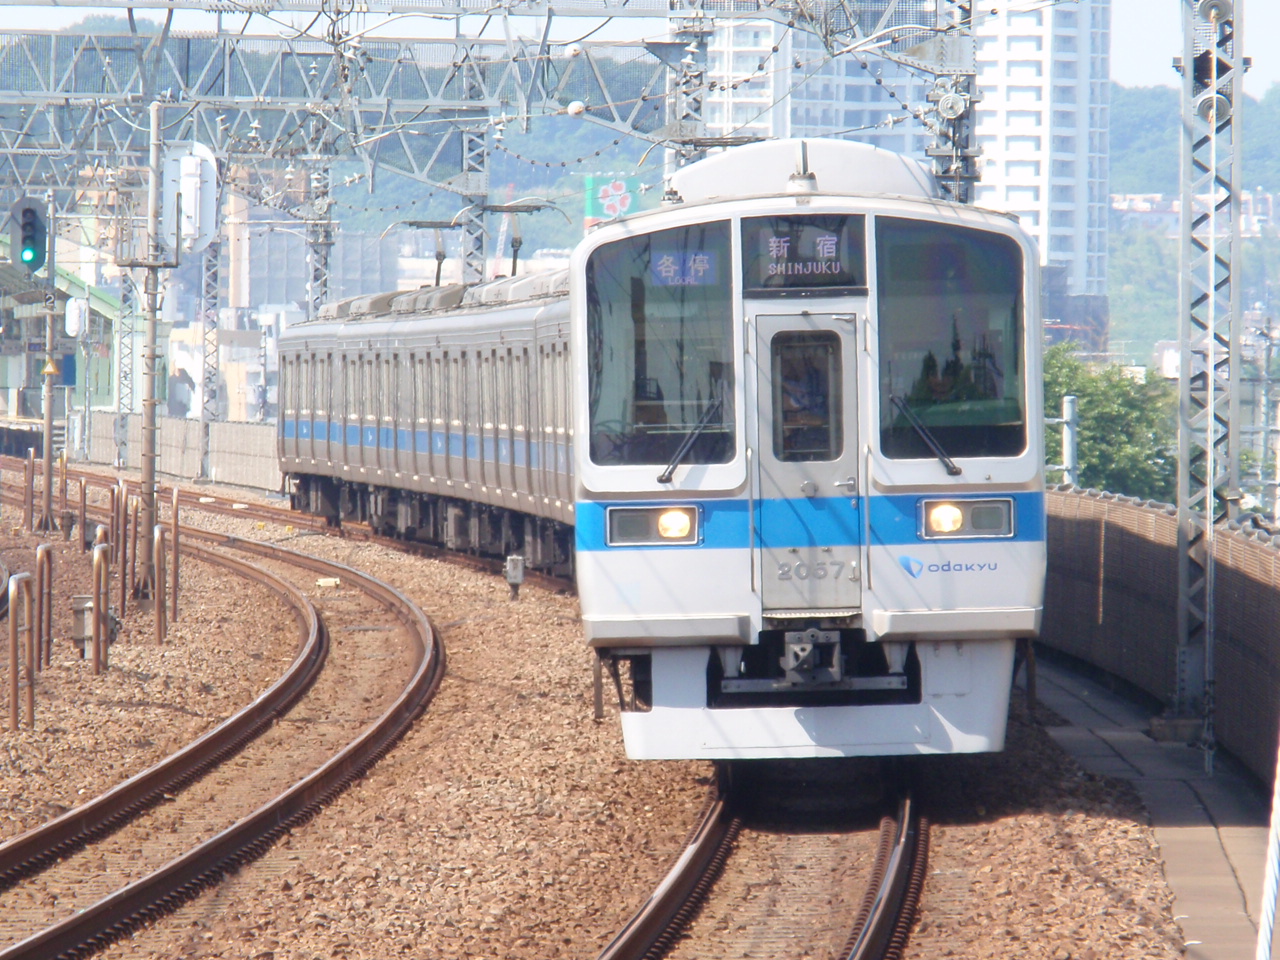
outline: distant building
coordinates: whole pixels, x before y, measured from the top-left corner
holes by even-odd
[[[978,84],[983,96],[977,112],[977,137],[983,149],[982,180],[975,197],[978,203],[1014,213],[1039,242],[1044,270],[1044,315],[1091,353],[1107,350],[1109,314],[1106,296],[1109,200],[1110,0],[1081,0],[1072,4],[1032,10],[1013,10],[981,21],[974,30],[978,36]]]
[[[983,149],[976,203],[1015,214],[1039,243],[1044,274],[1044,314],[1052,321],[1050,333],[1079,341],[1090,353],[1106,351],[1109,316],[1107,298],[1110,0],[1080,0],[1070,4],[978,16],[975,30],[981,101],[975,104],[978,142]],[[923,159],[933,136],[914,113],[925,106],[932,81],[867,52],[830,58],[816,37],[771,23],[735,22],[719,27],[709,43],[709,74],[714,86],[704,99],[704,117],[710,134],[791,137],[822,136],[857,140]],[[886,26],[933,22],[936,0],[902,0]]]
[[[1164,236],[1180,237],[1181,198],[1158,194],[1115,194],[1110,199],[1113,222],[1122,228],[1137,227],[1160,231]],[[1241,204],[1239,223],[1242,237],[1255,237],[1275,233],[1277,225],[1274,212],[1277,205],[1277,195],[1258,191],[1241,191],[1239,195]],[[1207,207],[1210,199],[1206,196],[1204,202]]]
[[[771,22],[734,21],[717,28],[708,45],[708,71],[715,85],[704,97],[703,117],[712,136],[829,137],[854,140],[922,158],[933,136],[909,110],[925,105],[931,81],[871,54],[849,54],[832,59],[816,36]],[[929,22],[934,4],[920,0],[903,0],[896,18],[902,22]]]

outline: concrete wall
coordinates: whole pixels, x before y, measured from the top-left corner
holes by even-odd
[[[1043,635],[1046,644],[1104,668],[1168,704],[1177,688],[1177,527],[1173,507],[1108,495],[1073,491],[1051,491],[1048,498],[1049,565]],[[1270,535],[1231,525],[1215,530],[1215,732],[1218,740],[1267,784],[1273,779],[1280,711],[1280,549]]]
[[[210,481],[275,492],[281,490],[282,478],[278,467],[276,448],[276,429],[275,424],[217,422],[210,424]],[[163,476],[189,481],[198,478],[201,472],[201,423],[195,419],[157,417],[158,472]],[[109,465],[115,463],[115,413],[95,412],[90,417],[88,453],[90,462]],[[141,469],[141,415],[131,415],[128,419],[128,469]]]

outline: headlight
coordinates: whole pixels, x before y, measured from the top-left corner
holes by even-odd
[[[665,540],[684,540],[688,538],[693,526],[693,518],[690,512],[682,509],[671,509],[659,514],[657,521],[657,528],[660,537]]]
[[[661,507],[609,507],[607,511],[608,541],[609,546],[632,545],[690,544],[698,542],[698,508],[693,506],[665,506]]]
[[[1014,536],[1013,504],[1011,499],[993,499],[989,500],[926,500],[921,503],[920,534],[924,539],[953,538],[1006,538]]]
[[[964,513],[959,507],[950,503],[931,504],[927,512],[927,528],[930,533],[937,534],[945,534],[954,533],[962,529],[964,522]]]

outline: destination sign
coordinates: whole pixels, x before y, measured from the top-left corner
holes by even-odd
[[[750,218],[743,221],[744,287],[747,294],[817,293],[866,287],[864,217],[837,215],[797,215],[772,217]]]
[[[717,283],[717,257],[715,251],[699,250],[685,250],[664,252],[659,250],[654,250],[650,264],[651,279],[655,286],[707,286]]]

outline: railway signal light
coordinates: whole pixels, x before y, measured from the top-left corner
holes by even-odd
[[[44,264],[46,259],[47,233],[42,203],[25,196],[11,206],[10,245],[12,262],[35,274]]]

